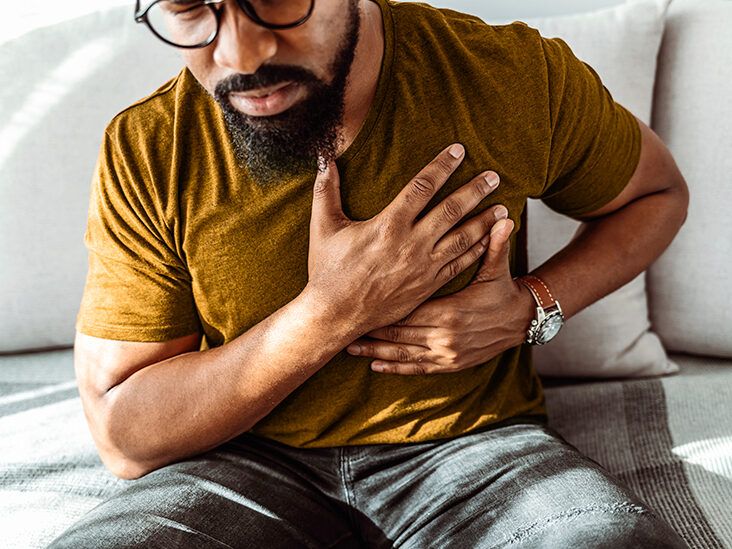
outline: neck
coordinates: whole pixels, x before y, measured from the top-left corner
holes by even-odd
[[[345,96],[345,110],[341,133],[343,140],[338,152],[338,157],[352,144],[366,119],[376,93],[385,46],[381,8],[374,0],[365,0],[362,5],[360,34],[347,84]]]

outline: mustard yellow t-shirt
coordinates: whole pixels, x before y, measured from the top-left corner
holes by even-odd
[[[202,349],[226,344],[295,298],[307,284],[307,254],[314,173],[263,190],[238,166],[219,107],[185,68],[176,78],[116,116],[106,128],[92,188],[85,242],[89,252],[89,271],[77,322],[78,331],[96,337],[133,341],[165,341],[198,331],[204,334]],[[604,205],[620,193],[634,171],[640,156],[640,130],[632,114],[615,102],[593,69],[576,58],[562,39],[547,39],[522,22],[493,27],[472,16],[422,4],[377,0],[382,10],[386,45],[376,95],[360,133],[339,161],[344,212],[360,221],[378,214],[411,178],[448,144],[461,141],[468,151],[462,165],[427,207],[431,208],[484,169],[498,171],[502,183],[471,215],[499,203],[506,205],[515,224],[510,260],[513,276],[526,273],[525,205],[528,197],[540,198],[556,211],[575,217]],[[508,350],[486,363],[457,373],[420,376],[385,375],[370,371],[370,358],[350,356],[344,349],[256,425],[251,432],[292,446],[309,447],[422,441],[453,436],[520,415],[546,420],[543,389],[531,361],[529,345]],[[437,292],[436,296],[454,293],[467,286],[480,265],[476,263]]]

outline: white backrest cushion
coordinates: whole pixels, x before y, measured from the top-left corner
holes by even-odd
[[[651,329],[644,272],[632,281],[569,319],[558,336],[549,345],[534,348],[534,363],[539,373],[545,376],[602,377],[637,377],[670,374],[678,371],[677,365],[669,360],[659,338]],[[523,19],[547,38],[557,36],[565,40],[577,56],[595,69],[614,98],[646,123],[650,125],[657,56],[664,30],[668,0],[634,0],[614,7],[573,15]],[[533,269],[545,262],[571,240],[580,223],[555,212],[538,200],[528,200],[528,228],[529,268]],[[485,17],[488,22],[508,22]]]
[[[0,352],[68,345],[73,342],[75,317],[80,303],[87,266],[87,257],[83,242],[92,172],[105,126],[115,114],[155,89],[178,72],[182,64],[175,50],[162,44],[132,18],[133,7],[128,5],[39,29],[0,45],[0,73],[4,76],[0,90],[0,312]]]
[[[429,0],[428,4],[438,7],[445,7],[466,13],[472,13],[481,17],[485,20],[503,18],[512,18],[520,20],[526,20],[526,18],[551,17],[559,15],[574,14],[589,11],[593,11],[623,3],[623,0],[518,0]]]
[[[126,6],[40,29],[0,46],[0,73],[14,75],[0,91],[0,266],[0,306],[6,313],[0,320],[0,352],[68,345],[73,341],[73,323],[80,299],[87,266],[83,241],[90,179],[103,129],[112,116],[142,96],[148,94],[177,72],[182,64],[174,50],[154,39],[146,29],[132,21],[131,8]],[[648,2],[640,2],[630,11],[624,6],[601,13],[527,21],[547,35],[563,35],[578,54],[597,69],[617,99],[645,120],[651,103],[646,92],[653,81],[645,45],[639,48],[634,30],[645,26],[651,47],[659,27]],[[532,221],[540,215],[555,216],[556,231],[536,231],[537,221],[529,222],[532,241],[548,235],[552,242],[531,245],[531,262],[535,264],[543,249],[558,250],[574,231],[574,222],[556,214],[536,201],[529,201]],[[623,50],[633,56],[634,86],[622,77]],[[489,10],[490,4],[477,4],[475,12]],[[534,207],[543,209],[543,213],[532,214]],[[605,57],[593,58],[602,49]],[[644,295],[635,288],[632,295]],[[485,13],[477,13],[493,23]],[[613,32],[597,32],[600,27]]]
[[[695,354],[732,357],[732,2],[727,0],[674,0],[668,13],[668,24],[660,55],[653,121],[653,127],[670,149],[690,189],[690,205],[686,222],[672,244],[649,270],[648,281],[652,323],[668,349]]]

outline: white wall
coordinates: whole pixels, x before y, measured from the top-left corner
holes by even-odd
[[[6,41],[38,27],[52,24],[77,17],[104,8],[119,5],[129,5],[131,18],[134,8],[134,0],[19,0],[15,1],[3,0],[3,16],[0,20],[0,43]],[[475,12],[490,13],[496,19],[529,17],[586,11],[623,2],[621,0],[449,0],[426,0],[432,5],[450,8],[471,13]]]
[[[131,18],[134,11],[134,0],[21,0],[15,1],[3,0],[3,15],[0,19],[0,43],[16,37],[36,28],[49,25],[84,15],[100,9],[121,5],[129,5]]]
[[[490,13],[493,19],[499,19],[537,17],[589,11],[596,9],[624,3],[623,0],[425,0],[431,5],[450,8],[468,13]]]

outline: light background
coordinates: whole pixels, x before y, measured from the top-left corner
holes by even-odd
[[[13,2],[4,0],[3,16],[0,20],[0,43],[7,41],[33,29],[81,16],[97,10],[120,5],[129,5],[131,18],[134,10],[134,2],[127,0],[21,0]],[[495,18],[517,18],[579,12],[622,3],[622,0],[557,0],[553,1],[541,0],[431,0],[426,3],[442,7],[449,7],[460,11],[471,12],[480,4],[489,2]]]

